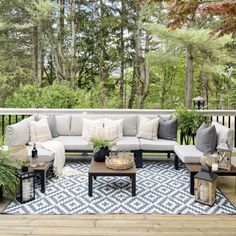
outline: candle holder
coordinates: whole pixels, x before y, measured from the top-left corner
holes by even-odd
[[[210,167],[208,165],[204,165],[200,171],[194,176],[195,196],[195,202],[197,202],[211,206],[213,206],[214,203],[216,199],[217,176],[217,175],[212,172]]]
[[[22,169],[18,171],[17,171],[16,175],[18,178],[20,183],[19,186],[19,190],[16,197],[17,201],[21,203],[22,204],[26,203],[35,199],[35,175],[34,170],[31,169],[26,166],[22,166]]]

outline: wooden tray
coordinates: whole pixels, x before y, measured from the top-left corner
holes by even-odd
[[[109,168],[117,170],[123,170],[128,169],[133,167],[134,163],[134,157],[133,153],[127,152],[119,152],[117,153],[113,154],[109,154],[111,155],[107,157],[106,156],[105,165]]]

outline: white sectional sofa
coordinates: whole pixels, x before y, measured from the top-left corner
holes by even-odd
[[[135,159],[137,167],[142,167],[142,152],[157,152],[174,153],[174,146],[176,145],[177,125],[175,131],[175,137],[164,139],[159,138],[156,140],[150,140],[136,137],[138,131],[139,119],[139,115],[93,115],[63,114],[61,115],[55,115],[55,124],[49,124],[50,128],[56,129],[57,135],[52,135],[54,140],[59,141],[64,144],[66,152],[93,152],[93,145],[87,140],[82,137],[83,127],[83,118],[94,120],[102,118],[107,118],[113,120],[123,119],[123,137],[117,140],[116,147],[117,151],[130,151],[134,152]],[[12,125],[8,125],[6,131],[7,145],[10,147],[21,144],[26,146],[30,139],[29,121],[34,120],[40,120],[43,115],[35,115],[21,121],[18,123]],[[55,155],[51,152],[42,148],[38,148],[38,158],[44,161],[52,161]],[[31,156],[32,147],[27,145],[28,156]],[[170,120],[172,116],[159,116],[164,120]],[[157,115],[143,115],[151,119],[157,117]],[[164,131],[168,133],[167,127],[163,127]]]

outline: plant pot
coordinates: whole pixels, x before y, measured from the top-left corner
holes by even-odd
[[[108,147],[104,147],[100,148],[97,152],[95,148],[94,152],[95,150],[94,156],[94,160],[98,162],[105,162],[105,157],[108,156],[109,156],[109,151]]]

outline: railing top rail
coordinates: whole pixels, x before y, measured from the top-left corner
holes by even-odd
[[[175,110],[151,109],[45,109],[19,108],[0,108],[0,115],[19,115],[40,114],[69,114],[67,113],[74,114],[172,114],[176,111]]]
[[[42,108],[36,109],[38,108],[0,108],[0,115],[21,115],[42,114],[69,114],[67,113],[74,114],[171,114],[175,113],[175,109],[46,109]],[[207,116],[236,116],[236,110],[197,110],[198,112],[202,112]]]

